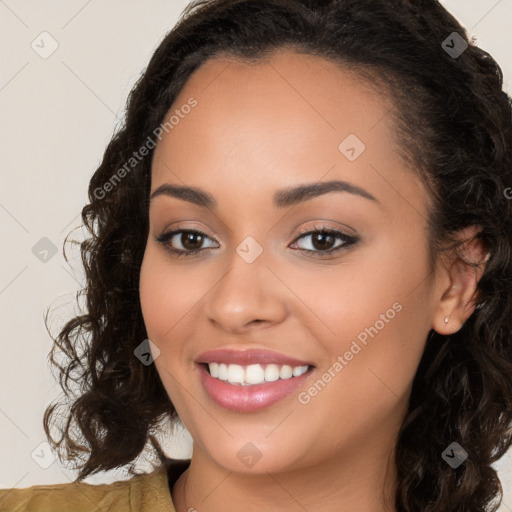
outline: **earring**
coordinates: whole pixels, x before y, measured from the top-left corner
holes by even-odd
[[[449,320],[449,316],[450,315],[446,316],[444,320],[445,324],[447,324]]]

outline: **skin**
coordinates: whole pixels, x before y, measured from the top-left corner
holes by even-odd
[[[165,183],[198,187],[214,196],[218,208],[206,208],[162,194],[150,202],[150,229],[140,277],[140,299],[148,336],[161,352],[154,362],[167,392],[194,441],[191,467],[171,489],[177,512],[190,510],[303,511],[394,511],[395,472],[392,455],[397,433],[405,415],[412,384],[430,328],[444,335],[457,331],[474,309],[471,303],[481,272],[448,258],[439,258],[435,273],[429,273],[426,234],[428,196],[414,172],[400,159],[394,145],[389,100],[375,93],[354,75],[321,58],[282,50],[255,66],[225,57],[209,60],[192,75],[168,114],[194,96],[199,104],[157,143],[152,165],[152,192]],[[201,353],[212,348],[267,348],[314,363],[314,374],[299,392],[306,390],[331,367],[364,329],[374,325],[397,302],[403,307],[307,405],[299,402],[297,393],[269,407],[248,414],[220,408],[205,394],[194,359]],[[347,192],[331,192],[284,209],[272,205],[274,192],[297,185],[338,179],[361,187],[375,197],[379,203]],[[196,240],[186,248],[204,247],[203,254],[177,258],[155,239],[170,229],[197,229],[207,234],[202,245]],[[300,230],[313,230],[315,225],[339,230],[359,238],[355,245],[322,257],[322,247],[311,234],[299,239]],[[355,161],[349,161],[337,147],[350,134],[355,134],[367,147]],[[261,255],[249,265],[235,249],[249,235],[264,249]],[[236,454],[249,441],[260,450],[261,459],[249,469]],[[473,241],[465,253],[475,261],[482,259],[482,247]],[[476,233],[475,226],[459,234],[464,239]],[[172,246],[184,250],[177,235]],[[327,248],[344,243],[336,238]],[[308,254],[304,249],[314,250],[320,257]]]

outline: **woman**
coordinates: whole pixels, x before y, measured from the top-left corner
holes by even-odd
[[[496,510],[502,487],[492,465],[512,444],[512,260],[512,111],[498,64],[484,51],[470,44],[461,25],[435,1],[338,0],[213,0],[193,4],[163,41],[130,96],[125,125],[114,137],[90,183],[83,219],[92,236],[81,246],[88,283],[86,313],[70,320],[58,336],[52,355],[70,399],[68,416],[59,424],[57,403],[47,409],[44,420],[47,436],[65,459],[77,462],[80,472],[76,483],[2,491],[3,510],[120,510],[411,511],[447,512]],[[162,462],[149,474],[98,487],[80,482],[88,475],[134,463],[150,441]],[[166,419],[183,422],[195,441],[190,462],[167,459],[154,436]],[[49,432],[54,425],[62,427],[60,437]]]

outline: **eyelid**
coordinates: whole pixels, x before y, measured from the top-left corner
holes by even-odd
[[[343,228],[338,226],[336,227],[326,223],[330,221],[316,221],[313,226],[314,227],[309,226],[301,228],[298,232],[297,237],[301,235],[311,233],[317,231],[330,231],[340,233],[348,237],[352,237],[356,238],[356,235],[353,229],[346,226]]]

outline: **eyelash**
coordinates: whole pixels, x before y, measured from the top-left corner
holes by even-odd
[[[296,237],[292,243],[296,243],[301,238],[311,235],[319,234],[330,235],[343,241],[344,243],[324,251],[305,249],[298,249],[300,250],[309,253],[315,257],[322,257],[340,251],[356,244],[359,239],[328,227],[319,227],[315,226],[315,230],[306,230],[302,232]],[[190,233],[209,238],[205,233],[194,229],[181,229],[162,233],[155,240],[165,246],[166,250],[177,257],[185,257],[194,255],[207,249],[203,248],[184,251],[173,247],[168,243],[176,234],[185,233]]]

